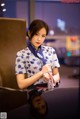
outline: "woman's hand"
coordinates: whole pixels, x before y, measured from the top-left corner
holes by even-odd
[[[50,71],[51,73],[51,65],[49,64],[47,64],[42,67],[42,72],[45,72],[43,74],[43,78],[45,82],[48,82],[49,78],[50,80],[51,75]]]
[[[50,74],[49,73],[45,73],[43,76],[44,81],[47,82],[48,82],[50,78]]]
[[[49,64],[47,64],[43,66],[42,69],[43,74],[44,74],[51,71],[51,65]]]

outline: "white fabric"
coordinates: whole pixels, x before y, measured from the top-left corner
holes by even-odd
[[[58,72],[55,76],[54,74],[53,77],[55,83],[59,82],[60,77]]]

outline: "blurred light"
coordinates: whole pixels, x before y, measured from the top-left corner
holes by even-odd
[[[50,35],[54,35],[54,31],[52,30],[50,30]]]
[[[76,50],[76,55],[80,55],[80,51],[78,50]]]
[[[75,42],[76,40],[77,42],[77,37],[76,36],[72,36],[70,39],[70,40]]]
[[[63,20],[59,19],[57,19],[57,27],[58,27],[63,31],[65,31],[65,22]]]
[[[66,50],[67,49],[63,48],[61,49],[64,54],[66,51]]]
[[[7,10],[5,9],[1,10],[4,12]]]
[[[71,52],[67,52],[67,56],[71,56]]]
[[[1,3],[1,6],[5,6],[5,3]]]

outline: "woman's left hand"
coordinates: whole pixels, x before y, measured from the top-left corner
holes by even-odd
[[[48,82],[51,77],[51,74],[49,73],[45,73],[43,76],[44,81],[47,82]]]

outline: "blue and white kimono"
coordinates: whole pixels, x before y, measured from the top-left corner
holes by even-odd
[[[52,69],[53,68],[57,67],[61,67],[60,66],[57,55],[54,48],[53,48],[49,46],[43,46],[43,44],[40,48],[42,52],[42,53],[41,55],[45,57],[42,59],[39,58],[36,54],[36,53],[34,53],[35,51],[38,53],[40,51],[37,51],[36,50],[32,45],[31,48],[32,46],[32,50],[34,50],[34,52],[32,51],[31,51],[30,47],[26,47],[26,48],[17,52],[15,66],[15,73],[18,74],[27,74],[28,77],[30,77],[39,72],[40,71],[41,71],[43,65],[46,64],[51,64]],[[38,84],[45,83],[43,79],[44,78],[40,78],[39,80],[34,83],[34,85]]]

